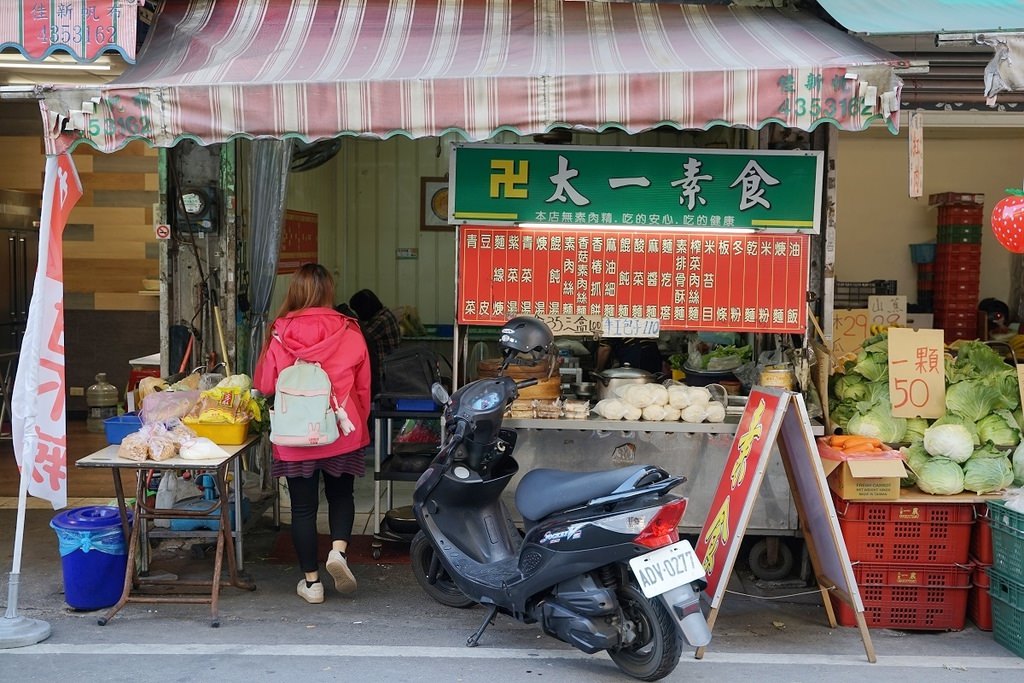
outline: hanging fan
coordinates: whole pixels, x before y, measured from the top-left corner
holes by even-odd
[[[292,158],[290,168],[291,172],[300,172],[313,169],[328,161],[335,156],[341,147],[341,138],[333,138],[309,143],[298,140],[293,140]]]

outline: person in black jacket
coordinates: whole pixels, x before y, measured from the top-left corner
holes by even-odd
[[[383,359],[397,348],[402,340],[398,320],[392,311],[383,305],[375,293],[369,289],[363,289],[350,296],[349,304],[358,317],[370,354],[372,381],[372,395],[377,396],[381,390],[383,374]]]

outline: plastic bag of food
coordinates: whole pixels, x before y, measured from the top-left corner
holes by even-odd
[[[642,409],[642,417],[644,420],[657,421],[661,421],[665,419],[666,408],[664,405],[652,404]]]
[[[196,403],[199,397],[199,391],[163,391],[150,394],[143,401],[141,415],[144,423],[158,423],[169,422],[175,419],[179,419],[188,414]]]
[[[662,421],[680,421],[681,410],[677,408],[670,405],[663,406],[665,412]]]
[[[625,402],[617,398],[607,398],[599,401],[594,405],[593,410],[597,415],[606,419],[615,420],[623,419],[627,406]]]
[[[250,420],[249,404],[250,400],[250,392],[236,387],[215,387],[201,392],[195,404],[184,420],[185,424],[197,422],[212,424],[234,424]]]
[[[124,437],[118,448],[117,454],[119,458],[137,462],[145,461],[149,455],[149,451],[146,438],[137,431]]]
[[[157,437],[149,439],[147,443],[149,459],[156,461],[163,461],[177,456],[177,448],[172,440],[166,437]]]
[[[225,451],[213,441],[205,437],[197,437],[182,444],[179,454],[181,458],[188,460],[207,460],[219,458],[224,456]]]

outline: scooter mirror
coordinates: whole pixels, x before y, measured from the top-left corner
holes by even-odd
[[[440,405],[447,405],[450,399],[450,396],[445,388],[439,383],[435,382],[431,388],[431,394],[434,401]]]

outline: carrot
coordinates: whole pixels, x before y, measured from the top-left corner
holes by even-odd
[[[844,450],[864,446],[881,446],[881,441],[872,437],[860,437],[854,436],[843,441],[840,448]]]

